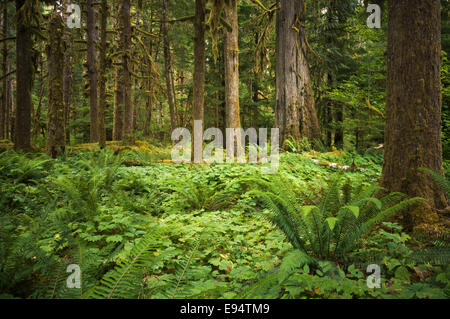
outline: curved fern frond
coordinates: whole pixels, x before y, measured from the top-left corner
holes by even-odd
[[[142,237],[134,246],[124,260],[120,261],[117,266],[103,277],[100,284],[94,290],[92,294],[94,298],[106,299],[119,298],[137,298],[140,288],[139,284],[142,280],[142,272],[149,264],[154,256],[153,253],[157,247],[157,238],[161,231],[162,230],[156,230]]]

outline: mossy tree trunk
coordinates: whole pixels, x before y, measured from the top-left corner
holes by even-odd
[[[87,57],[88,67],[89,85],[90,107],[90,142],[93,143],[98,142],[99,135],[98,131],[98,59],[97,46],[98,42],[97,21],[97,11],[95,7],[96,1],[94,0],[87,0],[87,34],[88,52]]]
[[[70,142],[70,128],[69,124],[71,112],[72,94],[72,41],[71,30],[66,27],[64,35],[64,39],[66,46],[64,57],[64,93],[65,115],[65,127],[66,143],[69,144]],[[67,8],[70,3],[70,0],[64,0],[63,5],[63,12],[66,13],[65,17],[67,17]]]
[[[65,150],[66,141],[65,136],[65,111],[63,83],[64,67],[64,23],[60,14],[55,10],[52,14],[48,25],[49,41],[47,46],[48,64],[49,95],[48,124],[47,147],[47,151],[50,156],[55,158],[63,154]]]
[[[130,71],[132,66],[130,57],[131,51],[131,39],[130,0],[122,0],[120,10],[119,9],[121,25],[120,35],[120,50],[123,50],[122,67],[122,76],[121,80],[123,87],[123,102],[124,106],[123,129],[123,137],[128,143],[133,144],[133,115],[134,115],[131,94],[131,75]]]
[[[194,46],[194,75],[193,104],[193,121],[201,121],[201,126],[200,131],[203,137],[204,106],[205,82],[205,74],[206,52],[205,38],[206,26],[205,22],[206,14],[206,0],[195,0],[195,14],[194,27],[195,31]],[[194,140],[193,146],[192,159],[195,161],[194,154],[202,154],[203,139],[198,143]],[[196,160],[200,160],[199,156]]]
[[[124,89],[122,81],[123,75],[123,54],[118,53],[116,57],[115,66],[115,77],[114,100],[114,108],[113,131],[113,141],[121,141],[123,136],[123,124],[124,104],[123,91]],[[116,27],[121,31],[121,23],[120,18],[115,20],[117,21]],[[116,37],[116,43],[120,43],[120,33]],[[115,8],[115,12],[119,12],[121,6],[117,5]],[[117,50],[120,51],[123,49],[119,47]]]
[[[7,132],[7,111],[9,107],[8,104],[8,78],[6,75],[8,71],[8,48],[7,41],[5,40],[2,47],[2,71],[3,75],[2,88],[2,97],[0,113],[0,139],[6,139],[8,135]],[[7,36],[8,30],[8,6],[7,2],[4,2],[2,10],[2,33],[4,38],[8,37]]]
[[[164,45],[164,55],[165,77],[166,85],[168,101],[171,121],[171,127],[172,131],[175,130],[176,126],[175,109],[173,92],[171,86],[171,81],[170,77],[171,73],[170,48],[168,36],[167,17],[167,0],[162,0],[162,22],[161,26]]]
[[[107,80],[106,75],[106,62],[107,40],[107,29],[108,9],[108,5],[107,0],[102,0],[101,5],[101,27],[100,25],[101,42],[100,46],[101,48],[100,52],[99,81],[99,104],[98,117],[99,143],[100,147],[106,147],[106,130],[105,123],[106,99],[106,84]]]
[[[385,141],[385,155],[381,185],[389,191],[403,192],[410,196],[418,196],[428,199],[428,204],[422,205],[409,214],[404,216],[403,224],[409,228],[422,224],[431,224],[437,221],[438,215],[434,212],[434,208],[444,208],[448,203],[442,191],[425,172],[417,169],[424,167],[437,171],[442,170],[441,119],[441,92],[440,71],[441,59],[440,0],[389,0],[387,70],[387,95]]]
[[[291,137],[297,141],[302,137],[306,137],[311,141],[320,137],[320,133],[319,124],[315,108],[315,104],[312,92],[309,67],[305,53],[307,49],[304,26],[304,21],[301,20],[305,13],[305,5],[304,0],[280,0],[281,7],[277,13],[276,24],[276,113],[275,125],[280,128],[280,145],[284,144],[285,140]]]
[[[33,75],[34,71],[33,62],[33,56],[32,25],[31,21],[33,16],[34,6],[39,5],[39,1],[20,0],[16,0],[16,10],[18,13],[16,19],[16,87],[17,93],[15,113],[15,121],[13,129],[14,145],[15,150],[31,151],[31,121],[32,99]]]
[[[225,39],[224,44],[225,76],[225,92],[226,114],[227,120],[226,122],[227,128],[232,128],[236,129],[241,127],[240,120],[239,87],[239,54],[238,37],[239,33],[237,0],[228,0],[225,5],[224,12],[225,19],[231,27],[232,30],[224,29],[224,35]],[[227,143],[234,143],[234,154],[230,153],[231,150],[227,148],[227,156],[231,158],[235,156],[242,143],[241,138],[240,131],[238,130],[236,135],[234,141],[227,141]]]

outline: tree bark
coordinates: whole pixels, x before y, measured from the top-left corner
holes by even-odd
[[[66,27],[65,30],[64,37],[66,48],[64,56],[64,94],[65,116],[65,126],[66,144],[70,144],[70,129],[69,124],[71,112],[72,92],[72,49],[71,45],[72,41],[71,33],[70,29]],[[63,12],[67,12],[67,8],[70,3],[70,0],[65,0],[63,7]]]
[[[150,77],[145,81],[147,93],[146,102],[146,112],[143,132],[144,136],[149,137],[151,136],[151,126],[153,106],[154,92],[152,80],[152,72],[151,68],[152,68],[151,62],[149,57],[146,58],[147,63],[147,67],[148,73],[146,74]],[[153,15],[154,11],[152,9],[150,17],[150,22],[147,26],[147,30],[151,33],[153,32]],[[151,38],[149,41],[149,54],[153,54],[153,42]],[[155,61],[157,58],[158,52],[156,50],[155,57]]]
[[[64,42],[63,37],[64,23],[60,14],[55,10],[52,14],[48,26],[49,38],[49,42],[47,47],[48,59],[49,85],[49,101],[48,122],[47,151],[50,156],[55,158],[64,154],[66,142],[65,139],[65,111],[63,83],[64,62]]]
[[[108,8],[107,0],[102,0],[101,7],[101,48],[100,52],[99,83],[99,111],[98,115],[99,131],[99,143],[100,147],[106,147],[106,131],[105,122],[106,100],[106,80],[107,82],[106,73],[106,61],[107,39],[107,30]]]
[[[121,141],[123,137],[124,108],[124,96],[123,91],[124,89],[122,80],[123,76],[123,54],[118,54],[117,65],[115,71],[115,78],[114,101],[114,109],[113,132],[113,141]],[[117,25],[118,28],[121,29],[121,22],[119,18]],[[120,34],[116,41],[120,44]],[[118,49],[120,52],[121,48]]]
[[[385,141],[385,153],[381,185],[389,191],[403,192],[410,196],[418,196],[428,199],[428,204],[421,205],[410,214],[403,216],[404,227],[411,228],[423,223],[433,223],[439,218],[432,208],[444,208],[449,204],[443,192],[431,179],[428,174],[417,169],[423,167],[439,172],[442,168],[441,119],[441,93],[440,70],[441,61],[440,0],[423,1],[415,0],[389,0],[387,68],[387,95]]]
[[[171,126],[172,132],[176,127],[176,121],[175,116],[174,103],[171,86],[171,81],[170,76],[171,72],[170,53],[170,49],[168,36],[167,21],[167,0],[162,0],[162,25],[161,23],[164,46],[164,54],[165,76],[166,84],[168,101],[171,121]]]
[[[132,66],[130,57],[131,51],[131,32],[130,9],[130,0],[122,0],[120,11],[121,29],[121,50],[123,50],[122,71],[122,77],[121,79],[123,87],[124,114],[123,131],[123,137],[127,143],[133,144],[134,143],[132,135],[133,133],[133,114],[134,116],[131,94],[131,75],[130,71]]]
[[[231,128],[235,129],[241,127],[240,122],[239,86],[239,65],[238,26],[238,17],[237,0],[229,0],[226,4],[224,10],[225,19],[231,27],[232,31],[225,29],[224,32],[225,37],[224,46],[225,72],[225,102],[226,104],[227,128]],[[240,130],[237,130],[234,141],[228,141],[227,143],[234,143],[234,154],[230,153],[232,151],[227,148],[227,156],[231,158],[235,156],[238,149],[242,146]]]
[[[97,67],[98,58],[97,47],[98,38],[97,25],[97,11],[95,7],[96,0],[87,0],[87,27],[88,49],[87,62],[88,60],[88,69],[90,93],[90,142],[94,143],[98,142],[99,135],[98,132],[98,74]]]
[[[2,94],[2,98],[0,114],[0,139],[6,139],[8,134],[7,133],[7,119],[6,115],[8,107],[8,77],[6,76],[8,67],[7,62],[8,64],[8,48],[7,41],[4,40],[2,50],[3,55],[2,66],[3,75]],[[3,5],[2,26],[2,34],[3,38],[7,38],[8,28],[8,5],[6,1]]]
[[[306,57],[305,50],[306,46],[305,41],[305,31],[301,19],[305,13],[305,5],[304,0],[281,0],[281,7],[277,13],[276,24],[276,104],[275,111],[276,115],[275,126],[280,128],[280,143],[282,146],[287,138],[291,137],[298,141],[302,137],[306,137],[311,141],[320,137],[320,132],[311,85],[309,66]]]
[[[16,9],[18,13],[16,29],[16,63],[17,103],[15,111],[14,140],[14,146],[15,150],[31,151],[31,121],[32,99],[33,74],[34,70],[33,65],[33,56],[32,51],[33,45],[32,36],[31,19],[33,7],[26,10],[21,10],[27,0],[16,0]],[[33,2],[32,6],[37,4]]]
[[[193,106],[193,121],[201,121],[201,126],[200,131],[203,135],[204,108],[205,68],[206,59],[205,42],[205,38],[206,26],[205,22],[206,12],[206,0],[195,0],[195,14],[194,29],[195,36],[194,41],[194,67]],[[192,159],[194,159],[194,154],[202,154],[203,139],[198,143],[194,140],[193,146]]]

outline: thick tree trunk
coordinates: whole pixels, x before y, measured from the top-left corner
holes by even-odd
[[[123,54],[118,54],[116,64],[119,65],[115,67],[115,78],[114,101],[114,109],[113,132],[113,141],[121,141],[123,137],[124,107],[124,98],[123,91],[124,89],[122,80],[123,76]],[[121,23],[119,18],[117,26],[121,30]],[[117,42],[120,43],[120,34],[116,39]],[[119,47],[119,52],[121,49]]]
[[[122,0],[120,11],[121,29],[121,48],[119,49],[124,50],[122,64],[122,77],[124,108],[123,137],[127,143],[133,144],[133,114],[134,116],[131,94],[131,61],[130,57],[131,51],[131,32],[130,9],[130,0]]]
[[[276,24],[276,105],[275,110],[276,116],[275,125],[280,128],[280,133],[281,145],[290,137],[299,140],[301,136],[306,137],[311,141],[320,137],[320,133],[319,124],[315,108],[311,85],[310,73],[308,64],[305,53],[305,31],[300,19],[304,16],[304,0],[281,0],[281,7],[277,13]]]
[[[91,143],[98,142],[98,79],[97,63],[98,59],[97,48],[96,48],[98,40],[97,23],[97,11],[94,5],[97,0],[87,0],[87,27],[88,49],[87,62],[88,60],[88,69],[90,92],[90,139]]]
[[[105,122],[106,100],[106,80],[107,82],[106,73],[106,61],[107,39],[107,30],[108,8],[107,0],[102,0],[101,7],[101,48],[100,52],[99,83],[99,111],[98,115],[99,131],[99,144],[102,148],[106,146],[106,131]]]
[[[64,94],[65,116],[65,126],[66,144],[70,144],[70,129],[69,124],[71,111],[72,93],[72,49],[71,45],[72,41],[71,32],[69,28],[65,28],[64,38],[66,47],[66,50],[64,56]],[[67,12],[67,8],[70,3],[70,0],[65,0],[63,7],[63,12]]]
[[[225,36],[224,47],[225,71],[225,102],[226,104],[227,128],[231,128],[235,129],[241,127],[240,120],[239,87],[239,57],[238,34],[238,19],[237,0],[229,0],[225,6],[224,13],[225,19],[231,27],[232,31],[225,29],[224,32]],[[240,130],[237,130],[234,141],[227,141],[227,145],[233,143],[234,145],[234,155],[227,146],[227,156],[233,158],[237,155],[237,151],[242,145]]]
[[[7,66],[8,58],[8,50],[7,41],[3,41],[2,53],[3,57],[2,64],[2,70],[4,78],[3,77],[2,92],[2,97],[0,113],[0,139],[7,139],[7,117],[6,115],[8,107],[8,77],[6,76],[7,72],[8,64]],[[2,26],[2,31],[3,38],[7,38],[8,28],[8,5],[6,1],[3,5]]]
[[[49,32],[49,42],[47,48],[48,57],[49,87],[49,100],[48,123],[47,150],[48,154],[54,158],[63,154],[65,150],[65,112],[63,83],[64,59],[64,43],[63,36],[64,24],[62,17],[55,10],[50,19],[48,28]]]
[[[6,129],[5,138],[9,138],[12,142],[13,140],[12,128],[14,125],[14,121],[13,117],[12,117],[14,113],[13,109],[14,109],[13,87],[13,79],[10,77],[8,77],[8,83],[7,81],[8,86],[7,93],[7,107],[5,115],[6,117],[5,127]],[[9,73],[11,69],[11,62],[8,61],[8,67],[7,69]]]
[[[27,12],[34,8],[27,8],[30,10],[21,10],[26,2],[26,0],[16,0],[16,9],[18,13],[17,19],[16,36],[16,53],[17,63],[16,67],[17,99],[17,103],[15,113],[14,138],[15,150],[31,151],[31,119],[32,101],[33,71],[34,73],[33,64],[32,49],[33,47],[31,21],[32,12]],[[37,4],[35,2],[32,6]]]
[[[176,124],[173,95],[171,87],[171,81],[170,76],[171,72],[170,53],[170,49],[168,36],[167,21],[167,0],[162,0],[162,25],[161,23],[164,46],[164,54],[165,76],[166,84],[168,101],[171,120],[171,127],[172,131],[176,129]]]
[[[115,84],[114,107],[114,112],[113,135],[113,140],[118,141],[122,140],[123,134],[123,120],[124,106],[123,91],[122,74],[123,70],[121,67],[117,67],[115,73]]]
[[[144,136],[149,137],[151,136],[151,126],[153,106],[154,92],[152,80],[152,73],[151,68],[152,68],[150,59],[147,56],[147,64],[148,74],[149,78],[145,81],[147,93],[146,102],[146,108],[145,117],[144,128],[143,132]],[[153,15],[154,11],[152,9],[150,18],[150,22],[147,26],[147,30],[151,33],[153,32]],[[153,42],[150,38],[149,43],[149,53],[152,54],[153,48]],[[156,50],[155,57],[155,61],[157,58],[158,52]]]
[[[195,18],[194,27],[195,31],[194,46],[194,69],[193,104],[193,121],[201,121],[200,129],[199,130],[203,136],[204,107],[205,69],[206,54],[205,47],[205,36],[206,26],[205,22],[206,12],[206,0],[195,0]],[[194,154],[202,154],[203,140],[202,138],[198,143],[194,140],[193,146],[192,159],[195,161]],[[200,160],[200,156],[196,159]]]
[[[442,168],[441,119],[441,94],[440,67],[441,61],[440,0],[423,1],[415,0],[389,0],[389,6],[387,95],[385,142],[385,155],[381,185],[389,191],[403,192],[410,196],[419,196],[427,199],[429,203],[416,208],[411,215],[404,215],[404,224],[409,228],[422,223],[434,223],[438,217],[432,208],[445,208],[448,203],[442,191],[425,172],[418,170],[421,166],[439,172]]]

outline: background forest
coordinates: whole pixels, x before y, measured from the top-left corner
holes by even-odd
[[[57,1],[1,0],[0,79],[0,297],[7,298],[450,298],[449,240],[450,86],[450,30],[448,1],[370,1],[381,7],[381,28],[368,28],[367,0],[63,0]],[[193,120],[201,120],[204,128],[279,128],[281,150],[279,171],[272,175],[262,175],[258,165],[210,164],[175,165],[170,161],[173,130],[181,126],[193,132]],[[81,285],[72,289],[66,284],[68,264],[81,267]],[[380,287],[369,285],[367,267],[370,263],[381,266]],[[77,27],[76,8],[82,9]]]

